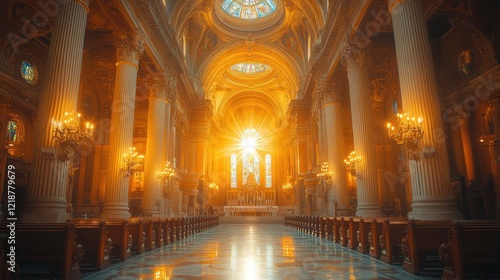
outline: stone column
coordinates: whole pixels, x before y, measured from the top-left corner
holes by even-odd
[[[43,85],[38,106],[38,125],[35,133],[33,154],[34,154],[31,186],[28,192],[22,219],[23,223],[45,223],[64,222],[68,217],[66,210],[66,185],[68,174],[68,162],[59,160],[55,153],[54,147],[53,132],[57,121],[61,120],[65,112],[76,111],[80,83],[82,59],[87,15],[89,7],[89,0],[70,0],[59,6],[52,31],[49,50],[47,58],[47,65],[44,75]]]
[[[371,95],[372,91],[368,71],[365,64],[365,52],[346,42],[343,42],[341,51],[343,63],[347,65],[347,70],[349,86],[354,143],[355,153],[361,157],[361,162],[357,163],[356,172],[358,174],[356,178],[357,194],[358,201],[356,215],[366,217],[374,217],[382,215],[379,194],[376,153],[376,140],[371,103]]]
[[[401,92],[402,100],[402,106],[406,113],[414,117],[424,117],[422,126],[425,134],[419,144],[420,147],[426,147],[426,155],[418,160],[410,160],[410,174],[413,198],[412,205],[412,211],[408,214],[409,218],[428,220],[460,219],[463,215],[457,210],[454,200],[445,140],[440,108],[431,50],[426,24],[422,0],[389,0],[389,10],[392,15],[394,33]]]
[[[344,132],[342,120],[341,96],[334,83],[330,83],[327,87],[325,93],[323,105],[324,109],[324,114],[326,133],[326,140],[327,144],[329,169],[332,173],[332,187],[330,190],[330,198],[328,205],[328,215],[336,215],[332,213],[334,202],[336,205],[336,211],[345,211],[349,210],[349,197],[346,179],[346,169],[344,161],[346,153],[345,149]]]
[[[460,116],[459,121],[461,136],[465,162],[466,166],[467,177],[467,181],[471,181],[476,179],[475,176],[475,170],[474,161],[471,143],[470,134],[468,123],[468,118],[464,116]]]
[[[144,216],[159,216],[159,211],[158,207],[161,203],[162,193],[162,181],[157,176],[157,172],[162,171],[164,167],[163,156],[163,141],[165,125],[165,116],[166,98],[165,91],[167,90],[168,82],[164,77],[159,77],[152,80],[150,86],[150,92],[148,114],[147,142],[144,169],[144,183],[142,207]]]
[[[139,64],[139,57],[144,52],[142,39],[136,35],[126,34],[122,34],[118,40],[116,45],[117,51],[116,73],[110,131],[109,144],[108,165],[106,177],[106,187],[104,205],[101,213],[101,217],[106,218],[126,218],[130,217],[128,202],[128,195],[130,179],[123,171],[124,163],[123,158],[124,154],[128,152],[133,143],[133,129],[137,75]]]

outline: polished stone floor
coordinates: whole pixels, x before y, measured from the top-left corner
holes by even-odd
[[[221,279],[330,279],[430,279],[417,277],[403,271],[400,265],[389,265],[333,243],[284,226],[283,220],[269,217],[252,218],[244,217],[222,217],[220,226],[144,254],[132,257],[129,261],[116,264],[102,271],[84,274],[83,280],[106,279]]]

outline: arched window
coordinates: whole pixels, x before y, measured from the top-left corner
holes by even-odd
[[[35,84],[37,80],[37,75],[38,75],[36,67],[28,60],[24,60],[21,64],[20,70],[21,72],[21,76],[24,80],[26,82],[29,84]]]
[[[237,186],[237,159],[236,154],[232,154],[231,157],[231,188],[236,188]]]
[[[8,141],[17,142],[18,140],[18,126],[16,122],[14,121],[10,121],[8,122],[7,131],[7,139]]]
[[[271,160],[271,156],[270,154],[266,154],[265,161],[266,184],[266,188],[271,188],[272,186],[272,175]]]

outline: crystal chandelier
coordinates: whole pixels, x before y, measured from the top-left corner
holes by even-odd
[[[329,166],[328,162],[324,162],[322,166],[321,167],[321,172],[317,174],[317,177],[319,177],[319,180],[316,191],[317,191],[317,196],[326,198],[327,196],[328,191],[331,187],[332,176],[332,172],[329,172]]]
[[[157,172],[157,178],[161,179],[163,186],[163,192],[166,198],[170,198],[172,187],[170,180],[170,178],[176,176],[176,174],[175,170],[172,165],[169,161],[167,161],[164,166],[164,170],[162,171]]]
[[[408,158],[411,160],[419,160],[418,143],[424,135],[424,130],[423,132],[422,125],[423,119],[420,117],[416,119],[414,117],[410,117],[405,113],[403,114],[397,114],[398,120],[397,127],[392,126],[389,122],[387,125],[389,137],[394,140],[398,144],[405,144],[408,154]]]
[[[122,169],[123,172],[125,177],[128,177],[140,170],[142,170],[144,163],[144,156],[137,153],[135,147],[131,147],[130,149],[129,147],[129,153],[124,154],[123,157],[124,165]]]
[[[85,142],[91,142],[93,138],[93,124],[87,122],[83,130],[80,121],[81,114],[72,111],[70,112],[65,112],[63,120],[57,123],[56,127],[53,132],[53,139],[58,145],[58,156],[61,161],[68,161],[72,156],[76,148],[81,145]]]
[[[352,176],[356,176],[356,167],[359,162],[361,162],[361,157],[356,155],[355,151],[353,151],[349,154],[348,158],[344,159],[344,161],[346,165],[346,169],[350,172]]]

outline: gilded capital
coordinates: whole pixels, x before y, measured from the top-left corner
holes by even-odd
[[[156,98],[165,99],[166,97],[166,93],[169,87],[169,81],[167,76],[166,75],[163,75],[159,76],[151,77],[147,82],[147,86],[149,90],[149,97],[152,98]]]
[[[346,40],[341,44],[340,48],[341,62],[343,65],[347,65],[349,59],[354,59],[355,62],[360,65],[363,65],[365,61],[365,54],[364,50],[359,48],[353,44],[352,44]]]
[[[144,43],[142,38],[136,34],[122,33],[118,35],[116,40],[115,45],[117,56],[117,63],[126,62],[133,64],[137,69],[138,67],[139,60],[144,51]]]

